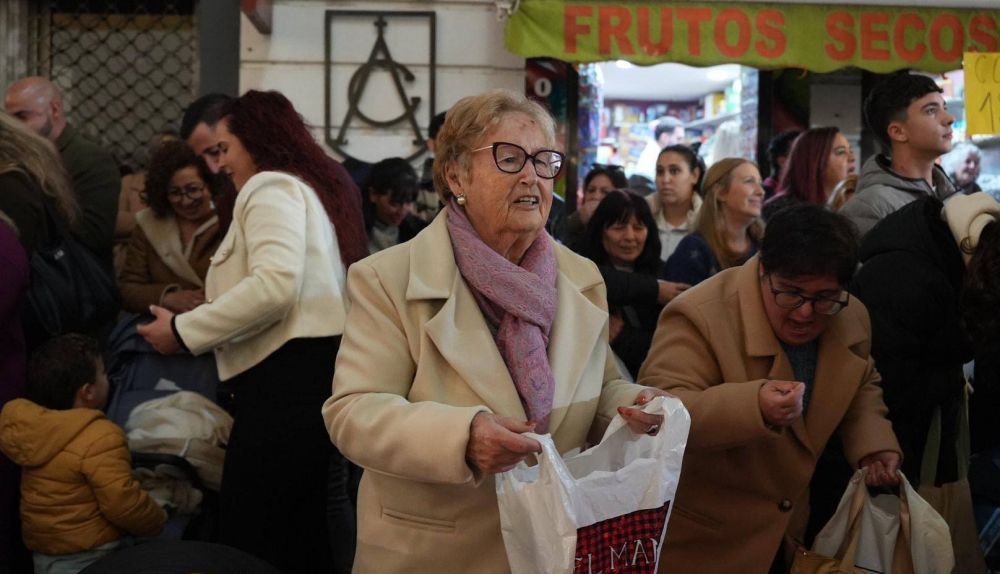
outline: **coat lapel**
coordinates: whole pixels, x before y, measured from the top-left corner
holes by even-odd
[[[755,256],[740,268],[738,287],[742,319],[744,327],[744,344],[747,355],[753,357],[770,358],[772,362],[767,375],[767,379],[789,381],[796,380],[789,361],[771,327],[763,307],[759,276],[759,258]],[[809,450],[814,451],[802,416],[789,427],[793,435]]]
[[[407,290],[407,300],[442,299],[441,309],[425,324],[425,331],[443,358],[494,413],[525,421],[526,415],[515,387],[486,322],[471,291],[459,273],[454,260],[450,237],[447,231],[445,209],[439,214],[428,228],[414,239],[410,252],[410,278]]]
[[[838,316],[837,320],[833,321],[820,340],[818,353],[817,368],[810,404],[823,406],[807,413],[806,424],[808,435],[814,440],[827,438],[839,424],[848,408],[857,390],[857,383],[861,381],[868,366],[867,361],[851,352],[851,347],[866,340],[866,335],[856,321],[848,321]],[[818,451],[820,444],[813,444],[813,449]]]
[[[566,415],[566,407],[573,403],[573,398],[584,374],[585,369],[600,337],[606,336],[605,325],[608,319],[607,312],[596,305],[582,293],[600,284],[600,275],[595,271],[590,274],[579,273],[581,266],[579,262],[571,259],[577,257],[558,246],[554,246],[560,271],[557,280],[557,312],[550,336],[548,356],[555,382],[554,410],[550,423],[549,432],[554,433]]]
[[[204,283],[190,264],[180,239],[180,233],[176,220],[172,217],[158,218],[148,208],[136,213],[136,222],[146,235],[151,245],[163,263],[175,274],[196,285],[204,287]],[[201,225],[195,235],[196,237],[219,221],[217,216],[213,216],[207,221]]]

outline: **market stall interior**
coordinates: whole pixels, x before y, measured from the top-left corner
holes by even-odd
[[[696,67],[675,63],[639,66],[620,60],[577,66],[580,90],[577,120],[579,161],[576,173],[580,181],[593,164],[622,165],[634,188],[652,192],[656,151],[665,144],[682,143],[694,146],[709,166],[716,159],[729,156],[749,157],[759,163],[765,177],[770,169],[763,152],[770,137],[788,130],[803,130],[812,127],[837,126],[848,139],[860,164],[877,149],[862,125],[862,97],[879,76],[853,67],[829,73],[814,73],[792,68],[764,72],[736,64]],[[933,76],[943,90],[950,112],[956,116],[953,153],[941,159],[946,171],[964,187],[974,184],[1000,198],[1000,136],[966,136],[964,73],[960,70]],[[655,138],[660,125],[660,139]]]

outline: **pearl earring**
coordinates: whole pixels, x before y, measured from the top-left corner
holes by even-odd
[[[466,205],[467,201],[467,198],[465,193],[461,193],[461,194],[456,195],[456,201],[458,205],[462,206]]]

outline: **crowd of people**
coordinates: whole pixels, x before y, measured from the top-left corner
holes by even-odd
[[[993,358],[1000,348],[1000,203],[974,186],[980,152],[963,147],[943,169],[937,164],[952,148],[952,117],[935,82],[923,76],[899,72],[887,77],[865,100],[865,120],[885,152],[866,160],[858,175],[848,139],[833,125],[778,135],[769,147],[769,178],[747,157],[714,158],[710,166],[665,128],[655,150],[654,192],[632,191],[621,167],[598,164],[583,177],[579,206],[558,229],[551,226],[555,183],[567,159],[548,111],[521,95],[499,89],[463,99],[435,119],[423,174],[398,156],[350,171],[325,153],[289,100],[277,91],[205,96],[188,107],[177,135],[164,134],[152,145],[148,170],[121,179],[110,157],[67,121],[58,88],[45,78],[25,78],[8,87],[0,120],[0,377],[0,544],[1,572],[72,573],[160,531],[171,518],[131,476],[128,437],[103,411],[115,391],[101,355],[109,331],[129,325],[150,352],[175,358],[211,356],[220,386],[212,398],[234,415],[218,495],[218,522],[209,539],[252,555],[285,572],[508,572],[493,477],[542,451],[526,432],[550,433],[560,453],[593,446],[616,414],[637,434],[656,434],[664,421],[640,408],[657,395],[677,396],[691,414],[690,436],[661,559],[661,571],[784,572],[832,513],[853,469],[865,467],[868,486],[896,486],[901,469],[914,487],[950,488],[948,519],[962,572],[984,572],[968,500],[969,384],[963,366],[975,360],[977,388],[1000,384]],[[120,307],[98,315],[84,332],[32,337],[33,262],[51,249],[62,228],[94,255],[117,284]]]

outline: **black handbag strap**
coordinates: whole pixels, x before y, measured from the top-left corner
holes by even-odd
[[[42,198],[43,209],[45,214],[46,224],[49,231],[49,236],[43,245],[50,247],[61,245],[66,239],[71,237],[67,223],[62,215],[55,212],[54,208],[51,204],[52,200],[43,193]]]

